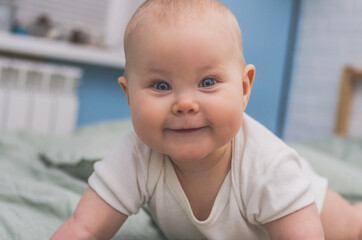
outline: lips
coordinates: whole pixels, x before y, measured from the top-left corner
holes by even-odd
[[[167,130],[170,130],[172,132],[183,134],[185,134],[194,133],[202,130],[206,127],[200,127],[196,128],[187,128],[173,129],[171,128]]]

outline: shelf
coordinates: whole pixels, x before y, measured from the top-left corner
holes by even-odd
[[[111,50],[105,50],[87,46],[81,46],[65,42],[58,41],[29,36],[16,35],[5,32],[0,32],[0,51],[32,56],[39,57],[82,63],[119,68],[123,68],[125,64],[123,49]]]

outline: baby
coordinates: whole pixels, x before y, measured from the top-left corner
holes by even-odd
[[[306,162],[274,135],[244,112],[249,99],[255,73],[255,66],[245,64],[242,51],[240,28],[234,16],[226,7],[216,0],[148,0],[142,4],[128,24],[124,41],[126,61],[125,75],[118,80],[129,102],[134,129],[112,151],[105,159],[95,164],[95,170],[89,180],[89,184],[74,213],[53,235],[52,239],[110,239],[122,225],[129,215],[137,213],[142,205],[148,204],[153,217],[164,234],[170,239],[344,239],[362,239],[362,204],[351,205],[336,193],[328,189],[326,180],[314,173]]]

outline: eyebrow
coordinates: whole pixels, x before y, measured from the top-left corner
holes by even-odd
[[[215,67],[215,65],[209,64],[202,66],[198,68],[198,71],[203,72],[201,71],[206,71],[212,69],[216,68]]]
[[[168,71],[163,69],[155,68],[151,68],[147,70],[148,74],[163,75],[168,73]]]
[[[223,71],[224,69],[225,68],[216,64],[212,64],[208,63],[204,65],[203,65],[195,70],[200,73],[214,69],[214,70],[216,69],[219,71]],[[170,73],[171,72],[166,69],[158,68],[150,67],[152,68],[147,69],[147,74],[160,75],[166,75]]]
[[[202,66],[197,69],[198,72],[200,73],[210,71],[223,72],[225,71],[225,67],[223,65],[217,64],[206,64]]]

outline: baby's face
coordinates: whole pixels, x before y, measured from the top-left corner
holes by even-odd
[[[190,21],[176,27],[171,24],[158,25],[144,24],[142,33],[137,33],[137,38],[132,44],[132,54],[131,59],[127,59],[129,65],[128,79],[120,78],[121,84],[126,91],[129,101],[134,129],[141,140],[150,147],[169,156],[176,161],[192,161],[204,158],[230,143],[242,124],[242,114],[248,98],[243,91],[243,66],[236,49],[217,20],[207,19],[207,21]]]

